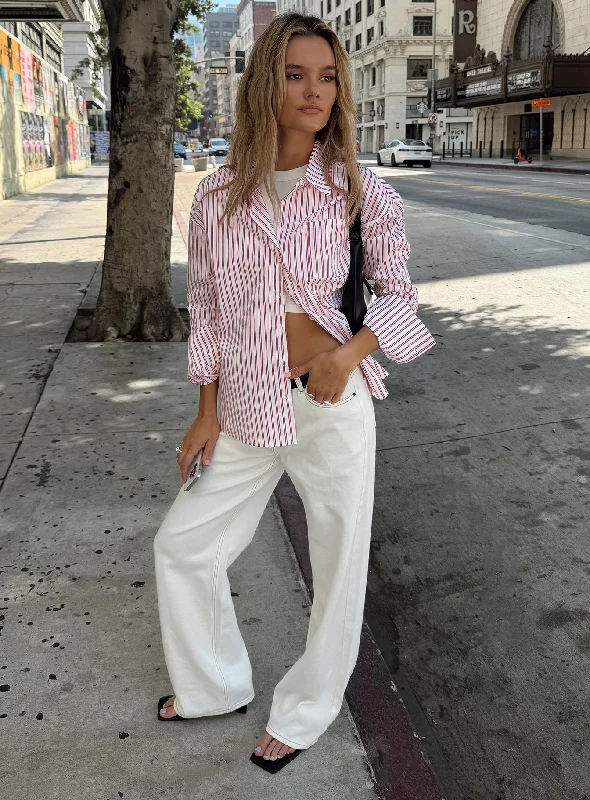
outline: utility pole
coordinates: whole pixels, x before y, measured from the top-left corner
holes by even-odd
[[[431,102],[430,113],[434,114],[436,111],[435,84],[436,76],[436,29],[437,7],[437,0],[434,0],[434,4],[432,22],[432,48],[431,83]],[[431,144],[432,150],[434,153],[434,149],[436,126],[436,121],[431,123]]]
[[[431,112],[435,112],[436,105],[435,96],[435,85],[436,63],[436,25],[437,5],[437,1],[435,0],[434,1],[432,33],[433,44],[432,57],[431,84]]]

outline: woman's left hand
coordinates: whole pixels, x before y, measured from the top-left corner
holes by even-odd
[[[294,378],[309,373],[309,377],[306,390],[318,403],[336,403],[340,400],[348,382],[351,372],[357,367],[357,362],[351,360],[348,354],[342,346],[334,350],[322,353],[305,364],[290,370],[287,377]]]

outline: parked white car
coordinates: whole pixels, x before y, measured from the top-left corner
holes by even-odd
[[[377,165],[394,166],[400,165],[411,166],[415,164],[421,164],[426,168],[432,167],[432,151],[431,147],[421,140],[409,139],[395,139],[388,144],[384,149],[379,150],[377,157]]]
[[[211,138],[209,142],[209,155],[219,155],[226,156],[229,150],[229,144],[226,139],[220,138]]]

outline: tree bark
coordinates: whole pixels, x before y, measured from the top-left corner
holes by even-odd
[[[108,24],[112,64],[110,156],[106,235],[101,287],[96,310],[87,334],[90,341],[103,341],[124,337],[151,341],[180,340],[186,337],[187,331],[175,305],[172,293],[170,261],[174,175],[172,146],[175,114],[175,66],[171,33],[178,9],[178,0],[101,0]]]

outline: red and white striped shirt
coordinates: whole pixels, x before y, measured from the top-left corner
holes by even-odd
[[[314,320],[342,344],[353,336],[339,305],[350,264],[349,236],[345,216],[345,198],[328,187],[323,174],[323,149],[316,140],[306,172],[293,191],[282,200],[278,230],[274,229],[260,189],[255,190],[251,203],[242,203],[229,221],[220,222],[227,196],[227,188],[208,194],[213,187],[228,185],[232,173],[224,166],[200,182],[192,204],[189,228],[188,305],[191,323],[188,378],[193,383],[203,385],[219,379],[218,408],[221,431],[249,445],[270,447],[294,444],[296,439],[286,340],[284,290]],[[375,282],[377,296],[367,312],[365,323],[377,337],[381,351],[396,363],[410,362],[436,343],[416,314],[418,299],[406,267],[410,249],[405,237],[402,201],[396,191],[367,168],[361,168],[363,190],[361,220],[365,276]],[[360,365],[372,395],[381,400],[388,395],[382,380],[388,373],[369,355]],[[347,188],[346,168],[342,162],[329,167],[335,185]]]

